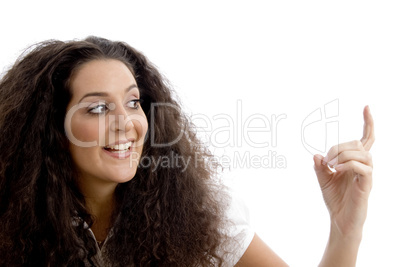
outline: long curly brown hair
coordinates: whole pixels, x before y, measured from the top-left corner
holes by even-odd
[[[148,119],[149,127],[142,157],[156,158],[161,157],[182,157],[190,161],[186,169],[181,166],[159,166],[152,162],[146,166],[140,165],[134,178],[128,182],[117,186],[115,193],[119,203],[113,226],[113,233],[105,246],[107,257],[116,266],[213,266],[222,264],[220,248],[227,237],[221,230],[224,225],[223,216],[226,204],[222,183],[217,178],[213,157],[199,140],[190,121],[182,111],[166,80],[144,55],[123,42],[114,42],[96,37],[89,37],[82,41],[47,41],[36,45],[27,50],[8,71],[4,73],[0,85],[0,266],[84,266],[85,261],[91,263],[91,258],[96,252],[96,243],[91,237],[85,223],[92,225],[93,219],[86,207],[85,201],[76,183],[76,173],[68,148],[68,142],[64,127],[66,108],[71,98],[70,77],[83,64],[95,59],[116,59],[126,64],[134,73],[142,99],[142,107]],[[154,105],[154,103],[164,103],[170,105]],[[171,142],[180,135],[178,140]],[[78,217],[83,220],[73,220]],[[165,146],[156,144],[170,144]]]

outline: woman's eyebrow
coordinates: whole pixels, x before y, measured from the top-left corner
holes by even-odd
[[[133,84],[131,85],[126,89],[126,93],[132,89],[136,88],[137,90],[138,88],[137,84]]]
[[[91,92],[86,94],[80,99],[78,103],[80,103],[84,98],[92,96],[98,96],[105,97],[109,95],[107,92]],[[126,93],[135,88],[138,89],[138,86],[135,84],[133,84],[131,85],[125,89],[125,93]]]
[[[137,89],[137,91],[139,91],[138,88],[137,84],[133,84],[129,86],[125,91],[125,93],[127,93],[131,90],[133,89]]]

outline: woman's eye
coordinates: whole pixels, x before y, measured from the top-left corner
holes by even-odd
[[[134,109],[138,109],[140,106],[140,99],[132,99],[134,100],[130,100],[127,105],[129,106],[127,107]]]
[[[107,108],[106,104],[100,104],[94,107],[90,108],[88,112],[92,114],[102,114],[106,113],[107,109]]]

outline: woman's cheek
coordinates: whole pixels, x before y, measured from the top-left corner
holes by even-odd
[[[99,130],[101,130],[98,122],[91,122],[85,121],[82,119],[78,119],[78,118],[73,120],[72,127],[72,132],[75,138],[82,142],[91,142],[96,141],[98,146],[99,144]]]
[[[146,117],[144,113],[144,116],[141,116],[138,120],[134,121],[134,124],[136,129],[139,136],[138,145],[141,146],[143,145],[145,141],[145,137],[148,129],[148,122]]]

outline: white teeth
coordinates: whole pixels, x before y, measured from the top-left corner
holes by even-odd
[[[124,152],[130,148],[132,144],[132,142],[128,142],[124,144],[110,145],[112,146],[105,146],[105,148],[116,150],[117,150],[118,153]]]

